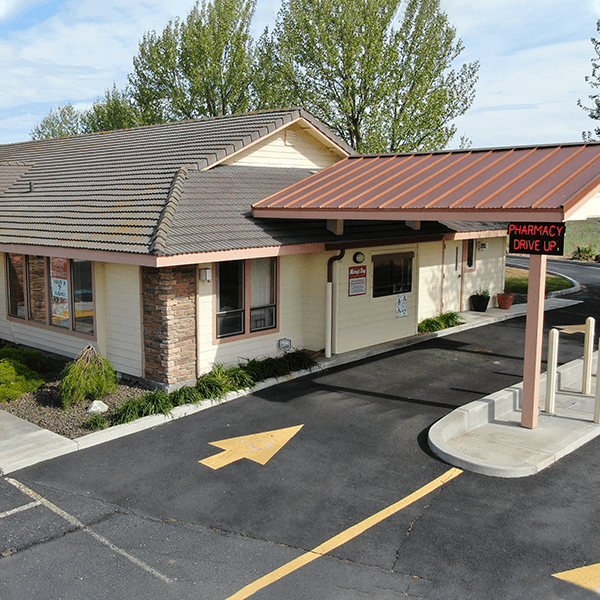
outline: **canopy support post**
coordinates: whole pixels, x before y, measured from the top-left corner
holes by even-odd
[[[542,351],[544,316],[545,282],[546,278],[547,255],[530,255],[529,277],[524,366],[522,410],[521,426],[530,429],[537,427],[538,421]]]

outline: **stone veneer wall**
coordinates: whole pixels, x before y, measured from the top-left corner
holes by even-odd
[[[195,318],[196,298],[196,273],[194,264],[176,267],[160,268],[144,268],[142,274],[145,369],[145,378],[170,389],[192,381],[196,379],[196,322]]]

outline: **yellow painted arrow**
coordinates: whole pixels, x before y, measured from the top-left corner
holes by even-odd
[[[569,582],[584,588],[597,591],[600,586],[600,563],[599,563],[559,573],[552,575],[555,577]]]
[[[264,465],[304,426],[302,425],[291,427],[212,442],[209,443],[225,451],[199,461],[214,470],[218,469],[241,459],[245,458]]]

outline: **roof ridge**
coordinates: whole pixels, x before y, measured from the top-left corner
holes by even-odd
[[[158,220],[156,228],[150,241],[149,250],[149,254],[165,255],[166,251],[167,238],[171,228],[178,204],[183,190],[184,184],[188,176],[189,170],[198,170],[198,165],[186,165],[179,168],[174,178],[163,210]]]
[[[201,122],[204,123],[214,121],[244,117],[265,115],[281,113],[290,115],[297,114],[297,115],[308,114],[305,109],[298,107],[291,107],[289,108],[265,109],[247,112],[232,113],[232,114],[201,117],[164,122],[164,123],[142,125],[110,130],[64,136],[52,138],[29,140],[4,144],[0,144],[0,150],[7,147],[14,146],[42,144],[67,140],[81,139],[129,131],[155,129],[171,127],[184,124]]]

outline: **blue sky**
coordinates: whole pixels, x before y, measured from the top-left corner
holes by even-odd
[[[476,100],[470,111],[456,122],[458,133],[471,139],[474,147],[504,146],[581,140],[581,131],[593,128],[595,124],[577,105],[578,98],[586,101],[591,90],[584,77],[590,74],[593,49],[590,38],[597,35],[596,22],[600,17],[600,0],[442,0],[442,5],[465,45],[461,62],[478,59],[481,64]],[[27,141],[31,131],[52,108],[69,102],[84,108],[115,82],[120,88],[125,86],[140,39],[149,30],[161,31],[171,18],[187,16],[195,0],[0,0],[0,144]],[[280,1],[258,0],[253,33],[257,38],[265,25],[273,25]]]

